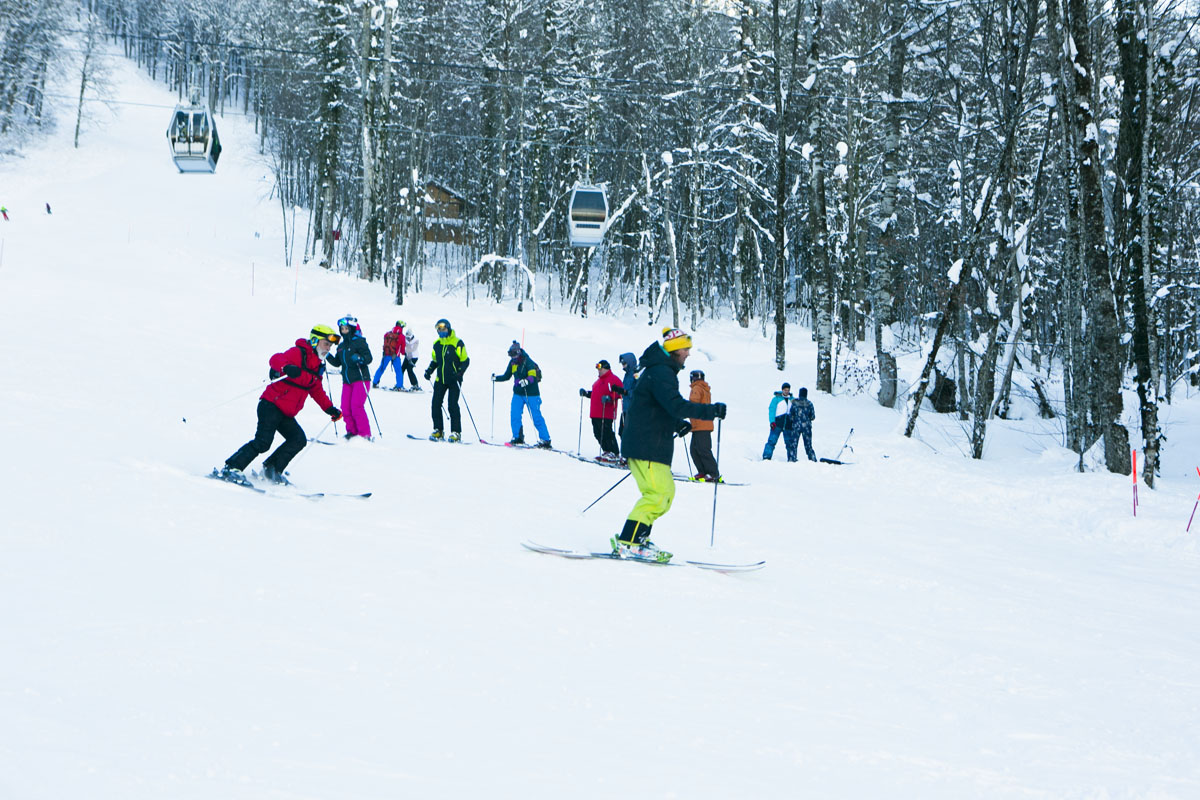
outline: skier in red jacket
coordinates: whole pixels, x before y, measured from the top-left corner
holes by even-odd
[[[599,375],[590,390],[580,389],[580,396],[591,398],[590,413],[594,435],[601,448],[602,452],[597,460],[615,463],[620,461],[619,449],[614,430],[614,425],[619,397],[624,393],[622,380],[612,372],[609,361],[602,359],[595,365]]]
[[[255,436],[226,460],[224,468],[217,473],[218,478],[245,485],[251,485],[243,472],[255,458],[269,450],[277,431],[284,436],[284,441],[263,463],[264,477],[275,483],[287,483],[283,474],[289,462],[307,445],[307,436],[295,418],[310,395],[334,421],[341,418],[341,411],[334,406],[322,386],[324,356],[340,338],[330,327],[318,324],[312,328],[308,339],[297,339],[294,347],[272,356],[269,361],[273,380],[262,394],[257,409],[258,424]]]

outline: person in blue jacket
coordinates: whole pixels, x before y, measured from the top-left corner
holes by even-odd
[[[491,376],[494,382],[514,381],[512,402],[510,408],[510,420],[512,431],[511,445],[524,444],[523,433],[523,409],[528,407],[539,437],[536,447],[548,449],[552,447],[549,432],[540,409],[541,403],[539,384],[542,378],[542,372],[538,366],[527,354],[518,342],[514,340],[507,351],[511,361],[502,373]]]
[[[623,394],[622,407],[618,424],[618,434],[623,438],[629,403],[637,382],[638,372],[638,359],[631,351],[619,355],[619,362],[624,370],[622,385]]]
[[[775,392],[769,406],[768,415],[770,426],[769,437],[763,451],[763,460],[771,460],[779,437],[785,430],[788,420],[788,413],[792,399],[790,383],[784,382],[780,391]]]

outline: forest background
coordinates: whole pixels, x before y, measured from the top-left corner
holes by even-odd
[[[49,75],[67,61],[78,68],[77,146],[89,94],[103,93],[106,38],[185,99],[195,93],[218,115],[250,115],[270,164],[290,244],[327,267],[386,284],[398,304],[429,281],[494,299],[591,312],[633,310],[650,321],[697,329],[716,317],[761,326],[781,371],[787,364],[786,322],[806,322],[817,344],[816,390],[874,391],[884,407],[907,402],[905,433],[911,435],[925,398],[965,421],[973,456],[982,457],[989,418],[1007,415],[1019,372],[1044,416],[1062,415],[1067,445],[1087,462],[1129,474],[1132,448],[1144,451],[1144,481],[1153,486],[1163,442],[1158,413],[1183,381],[1200,384],[1196,318],[1200,240],[1200,139],[1196,111],[1200,63],[1197,3],[1075,0],[707,0],[457,0],[254,0],[154,3],[143,0],[10,0],[0,5],[0,157],[40,134]],[[568,246],[565,203],[573,185],[603,183],[612,209],[603,246],[585,249]],[[460,202],[454,245],[428,246],[432,191]],[[917,352],[926,364],[917,380],[901,382],[895,359]],[[1137,432],[1122,424],[1122,389],[1138,390]]]

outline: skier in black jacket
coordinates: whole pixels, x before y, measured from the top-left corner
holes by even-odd
[[[671,469],[675,436],[683,436],[691,429],[687,418],[708,419],[725,418],[727,409],[725,403],[697,404],[684,399],[679,390],[678,374],[690,353],[692,338],[679,329],[663,328],[663,343],[655,342],[646,349],[640,360],[641,374],[638,379],[627,410],[628,421],[621,449],[642,495],[629,514],[621,533],[610,540],[615,555],[666,562],[673,556],[648,540],[655,521],[669,510],[676,492]]]
[[[350,314],[337,321],[342,338],[335,352],[325,357],[329,363],[340,368],[343,382],[341,400],[346,427],[345,439],[351,439],[358,436],[371,441],[372,435],[369,419],[366,411],[367,393],[369,389],[371,376],[368,366],[372,360],[372,354],[356,318]]]
[[[447,402],[450,418],[451,432],[447,440],[454,442],[461,441],[461,417],[458,403],[463,377],[470,363],[464,341],[458,338],[449,321],[443,318],[435,324],[437,336],[432,349],[431,360],[424,373],[425,380],[430,380],[436,371],[431,406],[431,411],[434,429],[429,438],[436,441],[444,439],[442,407],[443,399]]]

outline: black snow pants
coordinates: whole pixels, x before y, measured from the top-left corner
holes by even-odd
[[[451,428],[451,432],[461,433],[461,426],[460,411],[458,403],[460,392],[459,384],[447,385],[435,380],[432,398],[431,410],[434,430],[443,431],[443,418],[442,407],[443,399],[447,399]]]
[[[284,436],[284,441],[264,462],[263,466],[282,473],[289,463],[307,445],[307,436],[295,418],[287,416],[274,404],[266,400],[260,400],[257,409],[258,422],[255,437],[245,444],[226,460],[226,466],[244,471],[256,457],[270,450],[276,431]]]
[[[713,455],[712,444],[712,431],[691,431],[690,450],[697,474],[701,474],[713,477],[719,477],[717,462]]]
[[[615,454],[619,455],[620,449],[613,428],[614,421],[610,419],[600,418],[591,418],[593,433],[603,452]]]

